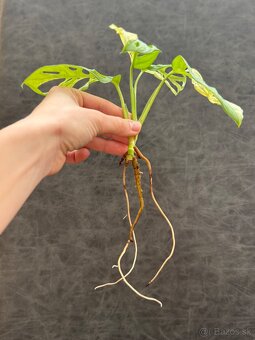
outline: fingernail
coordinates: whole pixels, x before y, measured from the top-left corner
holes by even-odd
[[[137,121],[131,121],[130,124],[131,130],[134,131],[139,131],[141,127],[141,124]]]

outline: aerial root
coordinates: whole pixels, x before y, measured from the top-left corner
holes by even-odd
[[[171,250],[169,255],[164,261],[156,273],[153,277],[148,283],[147,286],[151,284],[158,276],[166,264],[171,258],[173,255],[175,248],[175,235],[173,227],[170,221],[160,206],[156,199],[153,191],[152,178],[152,169],[151,164],[148,158],[145,157],[140,150],[136,147],[135,146],[135,151],[138,157],[142,159],[146,164],[148,169],[150,181],[150,191],[152,199],[157,208],[169,226],[171,234],[172,240],[172,245]]]

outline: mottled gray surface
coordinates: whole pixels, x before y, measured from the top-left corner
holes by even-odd
[[[140,34],[141,39],[156,43],[165,53],[160,56],[159,62],[169,62],[176,54],[183,54],[193,66],[199,69],[207,81],[221,90],[225,97],[241,105],[245,111],[245,121],[239,130],[222,111],[194,92],[191,85],[176,99],[164,88],[154,106],[140,138],[139,145],[153,162],[156,193],[162,206],[170,215],[176,231],[177,247],[174,257],[155,284],[148,288],[144,287],[168,252],[169,236],[167,228],[149,200],[147,178],[144,174],[144,189],[147,203],[146,210],[136,231],[140,248],[137,266],[132,276],[131,282],[143,292],[161,299],[164,307],[139,299],[124,284],[98,291],[92,290],[95,285],[116,278],[116,269],[111,269],[123,247],[128,231],[127,221],[122,219],[125,214],[125,205],[121,182],[121,174],[116,157],[93,153],[90,160],[76,167],[66,166],[59,175],[45,179],[31,196],[0,240],[0,340],[88,340],[150,339],[193,340],[202,338],[198,331],[202,328],[211,329],[207,339],[251,339],[255,328],[255,128],[254,120],[255,96],[254,88],[255,70],[255,0],[146,0],[127,1],[123,0],[8,0],[5,5],[3,18],[0,95],[1,105],[0,126],[3,127],[27,115],[41,99],[27,89],[22,92],[19,85],[28,74],[41,65],[57,63],[72,63],[96,68],[107,74],[125,73],[128,65],[127,56],[119,56],[120,44],[114,33],[107,29],[108,24],[114,22]],[[113,86],[91,86],[91,92],[118,102]],[[149,92],[155,85],[155,81],[147,76],[139,96],[140,106],[144,104]],[[218,335],[216,328],[230,330],[232,335]],[[127,91],[129,86],[125,83],[122,88]],[[132,251],[126,258],[132,260]]]

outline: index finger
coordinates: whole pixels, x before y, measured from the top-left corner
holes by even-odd
[[[82,107],[90,109],[94,109],[100,111],[105,114],[114,116],[123,117],[123,113],[122,108],[103,98],[93,95],[92,94],[75,89],[73,90],[78,91],[78,95],[80,103],[79,103]]]

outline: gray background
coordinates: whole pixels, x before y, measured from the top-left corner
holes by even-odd
[[[126,73],[122,85],[124,93],[128,91],[127,77],[128,57],[119,55],[121,45],[117,36],[106,27],[113,22],[139,34],[141,39],[154,43],[165,52],[158,58],[161,63],[169,62],[177,54],[183,54],[192,66],[200,70],[208,83],[217,87],[226,98],[244,107],[245,119],[240,129],[218,108],[196,93],[190,84],[177,99],[164,88],[160,94],[141,133],[139,145],[153,163],[155,191],[162,206],[169,215],[175,227],[177,244],[175,256],[152,286],[145,289],[145,284],[152,276],[169,251],[169,231],[150,201],[146,171],[144,167],[144,189],[147,206],[137,230],[140,257],[130,281],[141,291],[162,300],[163,308],[137,297],[123,284],[95,292],[92,287],[117,277],[116,269],[110,267],[115,263],[128,235],[127,221],[122,219],[125,214],[125,203],[117,157],[94,153],[88,161],[78,166],[67,166],[56,176],[45,179],[34,192],[0,239],[0,339],[4,340],[137,339],[201,339],[200,328],[210,329],[207,339],[229,339],[231,336],[217,336],[215,328],[232,330],[231,339],[252,339],[255,332],[255,227],[255,170],[254,154],[255,148],[254,97],[255,7],[254,0],[190,0],[183,1],[165,0],[103,0],[8,0],[3,7],[0,97],[1,105],[0,126],[3,127],[29,114],[41,98],[26,88],[23,92],[19,86],[23,79],[36,68],[45,64],[70,63],[96,68],[106,74]],[[89,91],[118,103],[118,99],[111,85],[94,85]],[[154,79],[145,76],[139,95],[139,107],[145,104],[150,91],[157,85]],[[131,249],[125,260],[126,269],[132,259]],[[129,187],[135,201],[135,193],[131,179]]]

